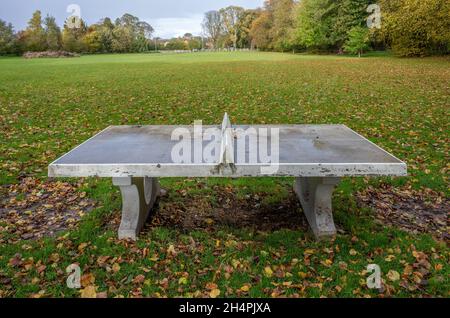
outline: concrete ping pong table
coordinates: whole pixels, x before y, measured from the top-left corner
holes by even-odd
[[[122,198],[122,219],[118,234],[120,239],[131,239],[136,240],[147,219],[154,204],[160,194],[159,177],[228,177],[232,178],[245,177],[295,177],[294,188],[312,230],[317,239],[331,237],[336,234],[332,211],[332,193],[342,177],[379,176],[407,176],[406,164],[344,125],[282,125],[232,126],[226,113],[221,126],[202,126],[200,132],[195,126],[112,126],[107,128],[49,165],[48,173],[49,177],[99,177],[112,178],[114,185],[120,187]],[[171,136],[177,128],[192,136],[192,145],[207,147],[212,141],[205,140],[204,135],[208,129],[214,129],[220,132],[212,142],[214,147],[213,160],[200,159],[184,162],[174,162],[172,151],[179,141]],[[258,133],[268,138],[268,143],[276,138],[267,132],[273,129],[278,133],[278,159],[271,173],[263,172],[264,167],[269,168],[267,161],[262,162],[259,156],[251,162],[239,161],[238,151],[244,151],[247,159],[251,150],[250,140]],[[241,141],[245,148],[237,146]],[[196,154],[186,154],[193,158]]]

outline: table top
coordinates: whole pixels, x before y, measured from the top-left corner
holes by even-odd
[[[349,128],[343,125],[233,125],[231,130],[234,141],[232,148],[234,153],[234,164],[222,164],[219,151],[222,140],[220,136],[206,140],[200,136],[205,132],[212,129],[221,130],[221,126],[203,126],[199,133],[194,131],[194,126],[113,126],[109,127],[49,165],[49,177],[126,177],[130,176],[141,177],[249,177],[269,174],[273,176],[316,177],[369,176],[407,176],[406,164]],[[184,144],[189,144],[193,147],[202,147],[201,151],[218,147],[210,153],[209,159],[196,157],[192,149],[189,161],[181,162],[173,159],[173,149],[181,140],[171,137],[176,129],[193,137]],[[260,136],[267,137],[268,151],[264,152],[272,156],[272,166],[277,168],[268,173],[260,171],[270,164],[260,156],[261,146],[259,142],[256,151],[251,145],[250,140],[257,141]],[[279,140],[279,154],[270,150],[273,145],[271,141]],[[256,157],[249,158],[256,152]]]

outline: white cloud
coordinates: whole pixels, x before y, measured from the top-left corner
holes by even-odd
[[[201,29],[201,24],[203,20],[203,15],[194,15],[189,17],[149,19],[150,23],[155,30],[154,36],[164,38],[170,38],[175,37],[182,36],[186,33],[191,33],[195,35],[200,35],[202,30]]]

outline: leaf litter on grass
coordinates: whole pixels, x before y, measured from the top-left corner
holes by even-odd
[[[1,191],[2,195],[0,201],[0,242],[6,242],[11,243],[17,241],[24,240],[37,239],[45,237],[51,237],[63,231],[75,228],[83,216],[93,210],[96,206],[96,202],[86,196],[86,193],[78,190],[82,185],[82,179],[75,184],[59,181],[44,181],[34,178],[24,178],[17,184],[2,186]]]

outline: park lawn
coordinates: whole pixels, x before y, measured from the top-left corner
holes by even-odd
[[[432,189],[448,199],[448,125],[450,98],[450,58],[400,59],[385,56],[362,58],[243,52],[231,53],[100,55],[69,59],[24,60],[20,58],[0,58],[0,184],[6,186],[27,177],[46,181],[46,167],[50,162],[109,125],[134,124],[190,124],[198,118],[206,124],[220,124],[224,112],[228,111],[233,123],[269,124],[274,123],[345,124],[408,163],[410,176],[406,178],[345,179],[334,196],[336,222],[341,231],[335,241],[317,243],[304,231],[285,229],[267,231],[221,226],[212,231],[202,230],[181,231],[172,227],[149,227],[137,243],[118,241],[109,223],[120,212],[120,196],[109,180],[86,179],[79,191],[98,202],[98,208],[84,217],[79,227],[55,238],[16,242],[0,224],[0,297],[78,296],[81,292],[66,288],[66,266],[79,263],[84,273],[84,286],[96,286],[96,291],[106,296],[191,296],[196,297],[219,296],[242,297],[298,296],[302,297],[449,296],[449,248],[429,235],[414,235],[374,222],[371,210],[358,206],[354,193],[370,185],[391,184],[395,186],[422,190]],[[162,186],[170,193],[160,204],[160,210],[174,202],[182,206],[186,197],[210,202],[214,208],[222,204],[216,189],[233,191],[240,198],[262,196],[266,205],[281,204],[292,196],[290,179],[161,179]],[[381,266],[385,287],[381,292],[366,288],[366,266],[373,263]],[[82,295],[89,294],[90,287]]]

